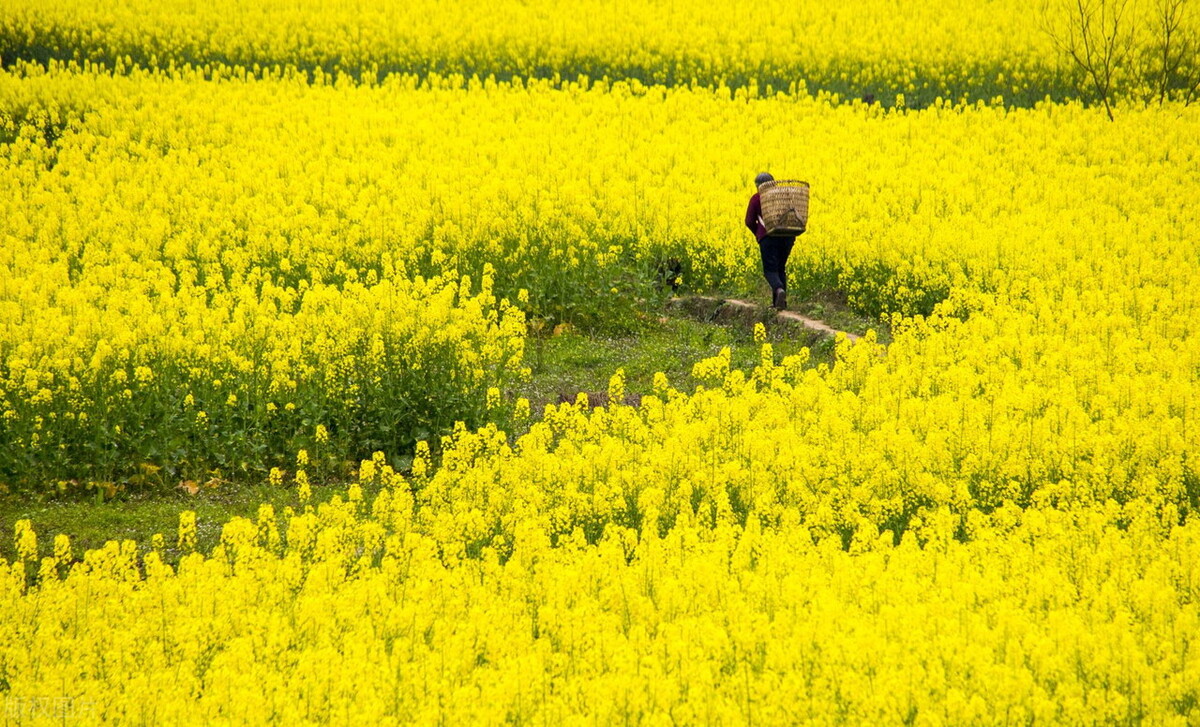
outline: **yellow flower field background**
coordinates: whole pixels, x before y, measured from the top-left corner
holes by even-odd
[[[698,5],[664,0],[591,0],[567,4],[543,0],[482,5],[454,0],[446,2],[272,0],[199,3],[188,0],[127,0],[123,2],[10,0],[0,22],[0,57],[101,63],[111,66],[235,66],[249,70],[287,67],[372,78],[391,73],[493,75],[499,78],[637,78],[647,83],[747,86],[785,90],[796,85],[859,97],[869,92],[890,104],[897,93],[928,103],[938,96],[989,100],[997,95],[1034,102],[1069,89],[1069,74],[1055,55],[1051,40],[1039,31],[1039,1],[1025,0],[1007,4],[938,0],[915,8],[878,0],[857,0],[835,4],[795,3],[777,11],[746,0],[726,0]]]
[[[14,0],[0,15],[0,484],[6,497],[71,498],[99,487],[152,494],[213,477],[290,488],[293,503],[206,525],[184,510],[177,531],[82,552],[67,535],[15,522],[13,561],[0,561],[0,701],[13,724],[315,723],[820,724],[1196,723],[1200,718],[1200,284],[1200,108],[1120,99],[1115,120],[1076,99],[1044,100],[1066,72],[1022,7],[944,1],[915,12],[875,0],[754,19],[755,5],[503,4],[473,13],[460,4],[37,3]],[[794,297],[835,290],[891,333],[837,341],[833,363],[777,354],[760,329],[761,363],[739,370],[726,350],[625,406],[623,372],[613,370],[607,407],[567,402],[536,411],[519,396],[531,323],[633,332],[656,321],[662,266],[678,263],[681,292],[759,296],[756,252],[740,220],[756,171],[810,180],[813,216],[789,263]],[[920,108],[860,101],[876,87],[922,99]],[[220,529],[216,548],[198,547],[199,526]]]

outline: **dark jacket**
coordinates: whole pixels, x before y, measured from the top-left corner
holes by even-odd
[[[767,236],[767,232],[761,221],[761,204],[760,195],[756,192],[750,199],[745,219],[746,227],[755,234],[756,239],[761,243]],[[780,235],[772,236],[778,239],[789,240],[794,241],[795,235]]]

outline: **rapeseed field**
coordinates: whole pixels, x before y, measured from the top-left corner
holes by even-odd
[[[24,517],[10,523],[13,558],[0,561],[0,705],[11,724],[455,724],[459,723],[666,724],[1198,724],[1200,707],[1200,303],[1200,107],[1118,97],[1115,114],[1060,92],[1069,75],[1027,8],[941,0],[918,12],[875,0],[754,15],[759,7],[725,0],[695,9],[665,3],[503,4],[470,13],[462,4],[14,2],[0,13],[0,497],[38,501],[161,495],[185,481],[269,482],[289,500],[209,524],[185,508],[172,531],[89,549]],[[726,349],[627,405],[623,371],[613,371],[604,406],[581,398],[538,409],[516,393],[529,376],[528,337],[556,326],[635,331],[657,321],[668,266],[678,293],[760,297],[756,252],[741,219],[755,173],[767,169],[812,183],[811,223],[788,264],[793,297],[836,291],[889,336],[837,337],[832,360],[778,354],[758,327],[759,364],[738,369]],[[219,531],[215,547],[201,547],[201,528]]]
[[[856,0],[834,4],[798,2],[778,11],[744,0],[724,0],[698,5],[665,0],[589,0],[568,4],[545,0],[488,4],[453,1],[261,0],[255,3],[129,0],[124,2],[9,0],[0,22],[0,57],[97,63],[112,67],[233,66],[252,72],[289,67],[372,79],[389,73],[491,75],[501,78],[637,78],[649,84],[687,85],[720,83],[762,91],[809,87],[856,97],[871,94],[891,105],[897,93],[928,103],[938,96],[989,100],[997,96],[1033,101],[1071,91],[1071,76],[1056,57],[1052,40],[1039,30],[1039,1],[1020,0],[1005,7],[965,0],[940,0],[907,8],[886,0]]]

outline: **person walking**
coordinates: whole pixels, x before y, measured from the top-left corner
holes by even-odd
[[[786,306],[786,263],[794,245],[796,236],[792,234],[768,235],[761,216],[761,195],[756,191],[750,199],[745,218],[746,227],[755,235],[759,246],[764,276],[772,291],[771,306],[778,310],[784,310]],[[763,184],[774,181],[774,177],[765,171],[757,175],[755,179],[756,188],[761,189]]]

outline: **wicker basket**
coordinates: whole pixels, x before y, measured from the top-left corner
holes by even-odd
[[[761,221],[768,235],[784,234],[789,235],[797,235],[805,232],[808,218],[809,186],[807,182],[792,180],[777,180],[764,183],[759,188],[761,207]]]

